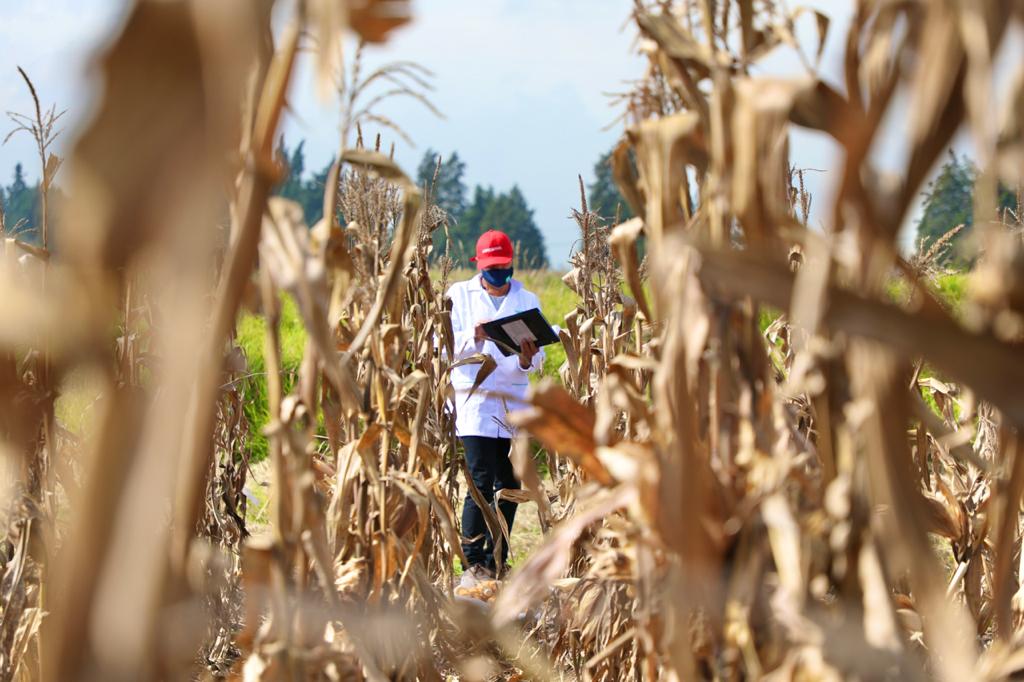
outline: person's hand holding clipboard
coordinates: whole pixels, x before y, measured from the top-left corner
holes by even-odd
[[[522,355],[526,351],[532,350],[531,357],[537,348],[560,342],[557,333],[547,321],[539,309],[535,308],[484,323],[480,326],[488,339],[492,340],[505,356],[516,354]]]

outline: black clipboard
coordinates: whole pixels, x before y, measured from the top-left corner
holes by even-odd
[[[539,347],[560,342],[556,333],[538,308],[533,308],[513,315],[483,323],[482,327],[488,338],[496,343],[504,356],[508,356],[520,353],[519,344],[516,338],[521,338],[516,332],[523,332],[522,324],[527,328]]]

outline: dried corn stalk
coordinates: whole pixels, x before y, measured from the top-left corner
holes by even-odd
[[[639,218],[615,227],[598,248],[591,245],[595,227],[585,205],[578,215],[584,243],[566,280],[581,300],[567,320],[565,386],[536,388],[532,408],[514,419],[549,447],[577,481],[558,490],[570,512],[499,598],[494,619],[509,624],[522,609],[539,605],[542,623],[532,632],[557,669],[590,679],[661,678],[998,678],[1017,670],[1020,521],[1020,486],[1016,433],[1024,421],[1019,388],[1024,372],[1021,278],[1024,250],[1019,230],[996,222],[993,181],[978,186],[979,230],[985,245],[961,324],[936,300],[918,268],[899,257],[895,236],[927,171],[963,122],[988,146],[980,154],[989,178],[1015,154],[1016,110],[999,134],[980,113],[992,95],[992,61],[1006,29],[1009,9],[998,3],[978,5],[858,3],[846,42],[844,95],[824,82],[792,36],[799,17],[773,2],[639,2],[634,14],[650,64],[648,79],[628,98],[627,137],[613,156],[617,180]],[[788,127],[795,124],[829,133],[846,151],[823,234],[808,229],[809,198],[788,162]],[[907,170],[897,186],[882,185],[867,153],[898,88],[914,102]],[[790,80],[755,76],[752,68],[768,50],[785,43],[799,51],[808,75]],[[896,278],[909,279],[913,301],[901,307],[889,297],[887,286]],[[635,245],[642,231],[648,255],[647,303]],[[632,298],[594,282],[629,282]],[[619,260],[616,276],[606,276],[608,245]],[[784,310],[761,334],[761,313]],[[821,45],[830,24],[815,13]]]
[[[999,679],[1020,673],[1024,606],[1019,513],[1024,480],[1019,431],[1024,421],[1024,244],[1019,211],[995,214],[996,180],[1020,183],[1020,86],[1005,98],[993,92],[993,63],[1008,25],[1023,18],[1000,3],[858,3],[847,38],[842,93],[815,73],[829,21],[773,2],[639,2],[634,10],[650,72],[627,101],[627,133],[614,155],[616,178],[638,218],[609,227],[580,202],[581,244],[566,280],[580,300],[565,322],[563,382],[536,385],[531,408],[510,418],[549,452],[551,479],[539,478],[524,440],[516,442],[515,465],[550,530],[547,541],[506,583],[489,614],[451,595],[453,561],[461,551],[454,511],[459,471],[447,380],[452,339],[444,293],[451,263],[432,274],[428,250],[447,218],[377,144],[343,147],[329,178],[323,222],[307,227],[296,204],[267,197],[278,176],[272,148],[295,61],[306,36],[315,36],[322,78],[337,73],[338,37],[347,22],[371,43],[405,19],[406,3],[299,1],[276,46],[270,38],[271,1],[137,0],[100,62],[105,93],[67,161],[72,201],[62,217],[66,254],[56,263],[9,238],[4,244],[0,390],[3,451],[23,472],[6,505],[7,539],[0,544],[0,675],[5,679],[441,679],[454,674],[601,679],[888,678]],[[983,169],[974,213],[983,251],[956,318],[931,294],[929,256],[903,261],[895,237],[928,170],[961,125],[971,126]],[[251,538],[245,526],[244,366],[232,342],[234,319],[243,304],[265,316],[272,497],[268,532]],[[789,163],[788,130],[794,123],[830,134],[845,151],[822,232],[809,230],[810,199]],[[868,154],[899,90],[913,102],[908,161],[899,183],[886,184]],[[51,418],[56,391],[87,369],[100,377],[94,423],[82,434],[67,433]],[[309,337],[294,388],[281,381],[280,296],[293,298]],[[756,62],[774,48],[796,49],[808,73],[797,80],[754,76]],[[795,39],[797,22],[813,21],[820,39],[809,53]],[[910,295],[893,301],[887,286],[903,278]],[[987,108],[1004,99],[1007,112],[996,128]]]

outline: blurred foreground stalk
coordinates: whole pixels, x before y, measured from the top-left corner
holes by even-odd
[[[508,417],[523,432],[513,451],[524,503],[535,503],[548,538],[515,572],[490,611],[450,596],[461,539],[454,511],[462,465],[453,435],[449,381],[452,333],[444,294],[452,263],[432,260],[433,235],[449,219],[359,127],[372,118],[354,104],[365,83],[358,56],[343,94],[341,149],[328,177],[321,222],[307,227],[300,206],[268,196],[280,173],[271,154],[298,52],[314,44],[321,85],[336,86],[344,27],[373,42],[407,19],[406,2],[297,2],[276,47],[270,35],[271,0],[138,0],[100,60],[104,96],[68,158],[69,198],[60,218],[61,258],[5,241],[1,390],[5,462],[24,462],[26,494],[13,495],[3,551],[2,677],[9,679],[121,679],[480,679],[495,674],[592,679],[1001,679],[1021,671],[1022,583],[1020,508],[1024,477],[1018,433],[1024,421],[1024,213],[995,214],[996,181],[1021,184],[1021,89],[994,93],[992,66],[1019,11],[997,3],[858,3],[844,45],[843,87],[822,81],[816,67],[830,27],[827,16],[765,2],[640,2],[633,10],[649,72],[624,99],[626,134],[612,156],[614,175],[637,218],[613,226],[579,202],[580,246],[564,279],[579,301],[564,323],[562,382],[535,385],[530,408]],[[963,125],[975,136],[982,168],[974,214],[981,250],[962,309],[954,316],[932,292],[930,256],[900,257],[896,236],[930,168]],[[252,537],[246,525],[246,363],[233,338],[242,308],[264,315],[270,469],[270,526]],[[817,230],[802,172],[789,164],[790,124],[828,134],[845,152]],[[905,169],[895,181],[882,178],[869,154],[887,115],[904,94],[912,104]],[[87,374],[97,378],[94,417],[80,435],[67,432],[52,417],[57,389]],[[308,335],[297,377],[284,377],[279,329],[281,295],[292,298]],[[753,75],[760,60],[773,49],[794,49],[806,74],[790,79]],[[540,476],[525,435],[539,440],[550,477]],[[809,53],[794,37],[805,22],[819,37]],[[987,113],[996,100],[1009,112],[998,123]],[[462,360],[488,372],[494,364],[482,356]]]

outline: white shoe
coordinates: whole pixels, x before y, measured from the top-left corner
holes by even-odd
[[[459,587],[468,590],[475,588],[485,581],[493,581],[495,578],[494,574],[485,566],[481,564],[477,564],[464,571],[461,577]]]

